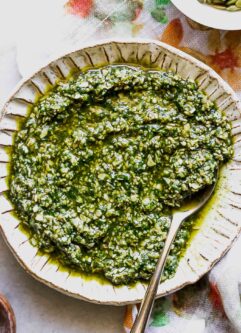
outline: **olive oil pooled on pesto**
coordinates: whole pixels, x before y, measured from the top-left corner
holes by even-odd
[[[100,273],[115,284],[127,284],[141,279],[148,280],[153,272],[170,224],[171,208],[180,206],[183,200],[215,181],[215,170],[232,156],[231,127],[225,117],[197,86],[194,82],[183,79],[172,73],[148,71],[126,66],[112,66],[99,69],[90,70],[65,82],[61,82],[34,105],[27,120],[16,136],[12,158],[12,171],[10,181],[10,197],[15,206],[18,216],[31,230],[32,240],[41,250],[52,253],[64,264],[87,273]],[[166,265],[165,278],[171,277],[177,267],[180,254],[190,236],[191,222],[186,222],[178,234]]]

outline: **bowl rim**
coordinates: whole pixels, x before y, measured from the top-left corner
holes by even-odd
[[[133,38],[119,38],[115,39],[111,38],[112,39],[103,39],[97,42],[86,43],[80,48],[64,52],[63,54],[57,57],[53,57],[43,66],[41,66],[31,74],[21,80],[12,91],[7,98],[0,111],[0,123],[4,116],[7,105],[22,86],[34,77],[38,73],[57,61],[67,56],[88,48],[89,49],[104,45],[113,43],[128,44],[132,43],[137,44],[152,44],[157,45],[163,48],[182,59],[190,61],[193,64],[207,72],[213,78],[217,80],[219,84],[232,99],[236,104],[240,114],[241,114],[241,102],[233,90],[212,68],[193,57],[178,49],[165,43],[151,39]],[[46,279],[41,277],[32,270],[16,252],[9,240],[4,230],[0,219],[0,231],[6,243],[17,260],[27,273],[28,273],[37,280],[58,291],[69,296],[97,304],[116,305],[120,306],[128,304],[138,303],[143,299],[139,296],[134,300],[123,301],[107,300],[99,300],[75,293],[69,291]],[[165,292],[157,294],[157,298],[170,294],[179,290],[187,285],[195,283],[203,276],[210,271],[217,262],[225,255],[241,232],[241,225],[236,235],[222,253],[216,259],[211,262],[206,271],[201,274],[197,275],[195,279],[191,280],[191,279],[180,285]]]
[[[241,30],[241,10],[236,12],[232,12],[225,10],[221,10],[201,3],[197,0],[171,0],[175,7],[176,7],[185,15],[191,19],[201,24],[211,28],[223,30]]]
[[[93,41],[89,43],[84,43],[82,47],[78,48],[70,49],[60,53],[59,55],[51,56],[44,65],[41,65],[30,74],[22,78],[15,86],[10,92],[5,99],[5,101],[2,105],[0,109],[0,121],[4,115],[3,112],[6,107],[8,103],[19,90],[22,86],[30,80],[39,72],[43,70],[51,65],[57,61],[62,59],[79,51],[86,49],[93,48],[106,44],[116,43],[127,44],[133,43],[142,44],[155,44],[162,47],[184,59],[188,59],[188,60],[209,73],[213,77],[219,81],[219,83],[232,98],[237,103],[241,114],[241,101],[231,87],[216,71],[206,64],[193,56],[183,51],[178,48],[161,41],[153,39],[145,38],[107,38],[97,41]],[[175,1],[177,0],[170,0]]]

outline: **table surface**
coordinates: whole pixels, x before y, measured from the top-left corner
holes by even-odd
[[[67,333],[122,333],[122,325],[125,308],[121,307],[105,306],[97,305],[78,300],[64,295],[38,282],[26,273],[16,260],[6,245],[1,235],[0,238],[0,293],[4,294],[10,302],[14,310],[16,317],[18,333]],[[11,90],[21,78],[18,71],[16,63],[16,53],[14,48],[4,49],[0,50],[0,103],[2,104]]]

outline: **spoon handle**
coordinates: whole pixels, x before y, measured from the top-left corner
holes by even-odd
[[[146,327],[152,310],[156,295],[158,287],[160,283],[161,276],[172,244],[183,220],[183,216],[178,214],[174,214],[168,234],[165,243],[164,247],[160,256],[155,270],[151,279],[145,295],[141,305],[141,307],[133,326],[130,333],[144,333]]]

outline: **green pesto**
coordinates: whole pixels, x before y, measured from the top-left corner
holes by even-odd
[[[215,180],[215,170],[232,156],[231,127],[225,117],[197,86],[195,82],[184,80],[172,73],[149,71],[126,66],[111,66],[86,72],[59,84],[35,104],[22,128],[16,135],[12,159],[12,169],[10,181],[10,198],[15,205],[18,216],[32,231],[32,242],[43,251],[52,253],[64,264],[86,273],[100,273],[115,284],[127,284],[141,279],[148,280],[153,271],[169,227],[172,208],[180,206],[184,200]],[[167,262],[164,278],[169,278],[175,273],[180,255],[188,240],[192,223],[187,221],[179,232]]]

